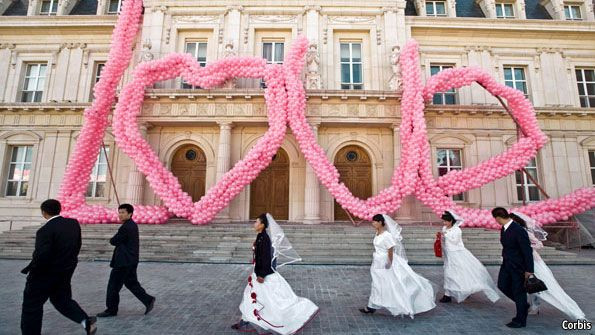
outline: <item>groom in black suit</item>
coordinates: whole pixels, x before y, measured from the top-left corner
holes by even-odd
[[[527,231],[519,224],[513,221],[506,209],[499,207],[492,210],[492,215],[499,224],[503,226],[501,230],[501,236],[500,240],[503,248],[502,254],[503,260],[498,277],[498,288],[509,298],[515,302],[516,308],[516,315],[507,326],[511,328],[521,328],[526,326],[526,322],[529,306],[527,299],[527,293],[525,285],[526,279],[534,273],[534,266],[531,246]]]
[[[132,205],[128,204],[121,204],[118,209],[118,214],[119,218],[122,223],[117,232],[110,240],[110,244],[114,245],[115,247],[110,265],[112,268],[108,283],[106,299],[107,309],[96,316],[101,317],[111,317],[117,315],[119,302],[119,293],[124,285],[146,306],[145,315],[149,313],[154,307],[155,298],[146,292],[137,279],[137,267],[139,263],[139,233],[138,226],[132,219],[134,209]]]
[[[81,248],[81,231],[78,221],[74,219],[68,219],[60,216],[61,204],[57,200],[49,199],[40,204],[42,216],[48,221],[36,232],[35,247],[31,262],[21,272],[28,275],[23,296],[21,323],[22,334],[29,335],[37,335],[41,333],[43,313],[43,306],[48,299],[61,314],[82,325],[87,334],[96,334],[96,318],[88,316],[72,298],[71,285],[71,279],[78,262],[78,255]]]

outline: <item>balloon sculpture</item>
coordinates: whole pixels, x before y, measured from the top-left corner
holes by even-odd
[[[165,206],[135,205],[135,220],[141,223],[163,223],[173,216],[186,218],[196,224],[206,224],[266,168],[281,145],[289,125],[306,159],[321,182],[344,208],[356,216],[368,220],[376,213],[393,213],[399,208],[404,197],[413,194],[437,214],[451,208],[465,218],[467,226],[498,227],[488,210],[465,208],[454,203],[451,196],[486,184],[523,168],[546,142],[546,135],[539,129],[532,105],[521,92],[496,82],[488,73],[476,68],[449,69],[432,76],[424,86],[421,79],[417,42],[409,41],[401,54],[403,89],[401,105],[402,115],[400,131],[402,157],[394,172],[390,186],[372,197],[364,200],[355,197],[339,179],[339,173],[318,143],[306,120],[306,96],[300,76],[308,43],[304,37],[296,39],[283,65],[266,64],[265,59],[252,57],[229,57],[202,67],[188,54],[171,54],[159,60],[141,63],[134,71],[133,78],[121,91],[112,121],[117,146],[132,159]],[[191,196],[183,191],[178,180],[163,164],[139,131],[137,118],[141,112],[146,88],[159,81],[181,77],[188,83],[205,88],[217,87],[233,77],[263,78],[267,82],[265,93],[269,128],[247,155],[230,170],[197,202],[193,203]],[[454,171],[435,179],[431,171],[430,152],[424,116],[424,100],[431,100],[434,93],[469,85],[475,82],[481,84],[492,94],[506,99],[513,116],[525,134],[505,152],[470,168]],[[108,123],[108,117],[116,97],[116,88],[131,60],[133,43],[140,27],[143,0],[125,1],[114,32],[108,60],[100,80],[95,87],[93,105],[85,111],[83,127],[67,167],[59,196],[64,208],[64,214],[85,223],[117,222],[116,211],[103,206],[90,205],[85,202],[85,191]],[[542,224],[568,219],[571,215],[595,207],[595,188],[584,188],[555,200],[546,200],[515,209],[534,218]]]

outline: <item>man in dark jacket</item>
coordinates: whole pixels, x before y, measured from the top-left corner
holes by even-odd
[[[78,262],[78,255],[81,248],[81,230],[77,220],[60,217],[61,205],[57,200],[49,199],[40,204],[42,216],[48,221],[36,232],[35,247],[31,262],[21,272],[28,275],[24,292],[21,319],[21,328],[22,334],[38,335],[41,333],[43,313],[43,306],[48,299],[61,314],[82,325],[87,334],[96,334],[95,316],[90,318],[72,298],[71,285],[71,279]]]
[[[527,232],[522,226],[511,219],[509,213],[503,208],[499,207],[492,210],[492,215],[498,223],[502,225],[500,240],[503,248],[502,253],[503,260],[498,277],[498,288],[509,298],[515,302],[516,308],[516,315],[507,326],[511,328],[521,328],[526,326],[526,322],[529,306],[527,299],[527,293],[525,285],[526,279],[534,273],[534,267],[531,244]]]
[[[112,268],[108,284],[106,300],[107,309],[96,316],[101,317],[109,317],[117,315],[119,302],[119,293],[123,285],[127,287],[146,307],[145,314],[148,314],[154,307],[155,297],[148,295],[137,280],[137,268],[139,261],[139,233],[137,224],[132,220],[133,208],[130,204],[121,204],[118,209],[119,218],[122,223],[116,234],[110,240],[110,244],[114,245],[115,247],[110,265]]]

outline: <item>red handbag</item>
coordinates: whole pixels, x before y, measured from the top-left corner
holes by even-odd
[[[441,233],[438,233],[436,237],[436,239],[434,243],[434,252],[436,257],[442,257],[442,252],[441,237]]]

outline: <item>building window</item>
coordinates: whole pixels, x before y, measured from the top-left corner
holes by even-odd
[[[108,10],[108,14],[118,14],[120,13],[123,1],[124,0],[109,0]]]
[[[577,79],[577,83],[581,107],[591,108],[595,107],[595,69],[576,69],[575,71]]]
[[[105,153],[102,147],[101,148],[93,169],[91,174],[91,178],[86,191],[86,197],[97,198],[102,198],[106,197],[106,192],[107,172],[108,170],[107,165],[107,161],[106,152],[109,153],[109,148],[105,148]]]
[[[446,16],[446,5],[444,1],[426,1],[426,15],[429,16],[436,16],[434,17],[442,16]]]
[[[195,41],[190,42],[186,42],[185,47],[185,52],[193,56],[201,67],[205,67],[207,59],[207,42]],[[184,82],[182,84],[182,88],[187,89],[200,89],[200,87],[191,85]]]
[[[14,146],[12,149],[7,178],[6,196],[26,196],[28,189],[30,177],[33,146]]]
[[[94,99],[93,98],[93,90],[96,83],[100,80],[102,72],[105,66],[105,63],[101,62],[96,62],[94,68],[93,79],[91,85],[91,91],[90,100]]]
[[[283,64],[284,60],[284,42],[264,42],[262,45],[262,57],[267,60],[267,64]],[[260,80],[260,88],[266,88],[266,84],[264,80]]]
[[[522,171],[516,171],[515,174],[517,194],[517,201],[523,201],[523,191],[524,193],[524,201],[539,201],[540,199],[539,190],[533,181]],[[526,172],[531,175],[532,179],[538,182],[538,173],[536,161],[536,158],[532,158],[528,164],[525,168]]]
[[[440,104],[445,104],[447,105],[456,104],[456,92],[454,88],[444,92],[439,92],[434,94],[432,103],[437,105]],[[435,75],[445,69],[453,68],[453,65],[449,65],[431,64],[430,71],[431,75]]]
[[[46,63],[30,63],[26,65],[26,71],[23,85],[21,102],[41,102],[43,94],[43,89],[45,85],[45,81],[47,65]]]
[[[565,16],[566,20],[582,20],[581,10],[579,5],[566,5],[564,6]]]
[[[58,0],[45,0],[41,2],[41,6],[40,13],[42,15],[49,15],[49,16],[58,14],[57,13],[58,5]]]
[[[589,156],[589,160],[591,176],[592,181],[592,185],[595,185],[595,151],[590,151],[588,152]]]
[[[512,19],[516,18],[515,17],[514,13],[513,4],[511,3],[497,3],[495,4],[496,8],[496,14],[497,18]]]
[[[350,42],[348,43],[341,43],[340,46],[341,79],[341,89],[363,89],[363,75],[362,52],[361,43],[354,43]]]
[[[528,93],[527,80],[525,74],[525,68],[521,67],[504,67],[504,73],[505,85],[516,89],[522,92],[527,99],[529,97]]]
[[[436,162],[438,170],[438,176],[442,176],[453,170],[462,170],[463,167],[462,162],[462,154],[460,149],[452,149],[438,148],[436,154],[437,160]],[[453,196],[453,200],[458,201],[464,201],[464,194],[462,193]]]

